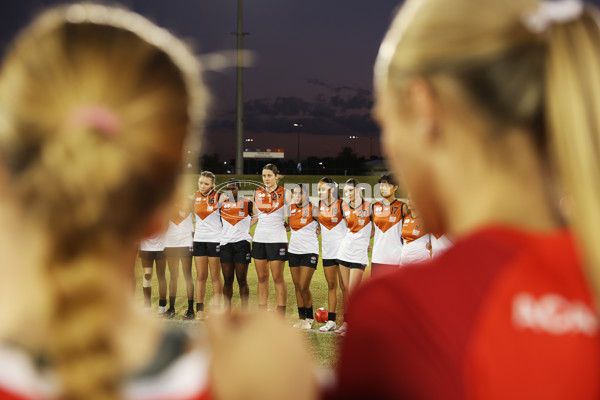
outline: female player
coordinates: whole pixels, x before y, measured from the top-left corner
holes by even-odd
[[[288,257],[291,274],[295,289],[298,307],[299,321],[294,327],[310,330],[314,321],[312,294],[310,290],[310,284],[318,263],[319,249],[318,237],[319,233],[319,224],[314,216],[318,215],[318,211],[308,199],[308,188],[302,184],[297,184],[294,188],[289,214],[289,225],[291,232]]]
[[[143,270],[142,284],[144,300],[144,306],[149,309],[151,304],[153,265],[156,264],[156,271],[159,288],[159,307],[158,311],[159,315],[165,314],[167,302],[166,259],[164,255],[165,243],[165,232],[160,232],[155,235],[141,240],[139,254]]]
[[[221,194],[214,189],[215,181],[215,175],[208,171],[202,171],[198,181],[199,190],[195,193],[194,206],[195,229],[193,241],[193,254],[197,272],[196,287],[196,310],[199,316],[204,312],[204,303],[209,266],[213,292],[213,305],[220,309],[223,287],[221,279],[220,246],[221,237],[223,226],[219,209],[221,201]]]
[[[600,342],[597,304],[592,287],[599,288],[600,253],[598,249],[600,201],[598,177],[600,82],[599,11],[576,0],[552,1],[407,0],[394,21],[380,49],[376,67],[376,116],[382,127],[383,146],[392,165],[416,203],[425,226],[432,232],[446,232],[456,240],[453,247],[423,267],[405,267],[385,280],[373,280],[356,293],[349,312],[349,329],[342,345],[337,389],[332,398],[551,399],[595,399],[600,397]],[[564,189],[573,194],[575,236],[567,230],[557,205]]]
[[[328,332],[336,329],[337,288],[339,279],[342,292],[342,297],[345,302],[346,295],[346,288],[341,281],[340,271],[338,265],[337,254],[341,243],[346,234],[347,228],[346,220],[344,219],[342,209],[342,200],[338,198],[338,192],[337,185],[330,177],[323,177],[318,184],[318,191],[320,199],[318,210],[318,220],[321,230],[321,238],[322,260],[323,268],[328,287],[328,322],[318,329],[322,332]]]
[[[88,4],[75,4],[47,10],[22,32],[6,52],[0,71],[0,295],[3,302],[26,296],[26,301],[14,302],[0,314],[0,399],[61,399],[70,400],[206,398],[207,357],[194,340],[140,313],[129,290],[130,260],[140,240],[162,231],[185,150],[196,148],[187,138],[197,137],[206,99],[199,80],[200,72],[194,56],[177,38],[140,16],[124,9]]]
[[[398,188],[398,184],[393,174],[389,173],[385,173],[378,180],[380,192],[383,198],[382,200],[374,203],[372,207],[373,223],[375,233],[373,245],[371,271],[371,276],[376,277],[397,270],[401,262],[401,257],[403,249],[402,235],[403,223],[408,212],[406,204],[400,200],[396,199],[395,194]]]
[[[169,308],[164,315],[167,319],[175,317],[175,303],[176,299],[179,273],[179,265],[181,265],[186,284],[188,303],[188,308],[182,319],[186,320],[195,319],[195,314],[193,309],[194,291],[194,286],[192,274],[192,257],[193,241],[192,234],[194,229],[193,225],[192,214],[189,205],[188,199],[184,199],[178,198],[174,204],[170,219],[165,241],[165,253],[170,274],[169,289]]]
[[[348,296],[345,300],[344,306],[348,307],[348,299],[357,288],[361,282],[364,271],[369,262],[368,255],[368,250],[370,239],[372,235],[371,203],[363,199],[362,192],[359,183],[356,179],[348,179],[343,190],[345,199],[341,206],[343,215],[348,227],[346,235],[340,245],[337,256],[340,267],[340,272],[343,284],[347,288]],[[344,334],[347,328],[346,318],[344,318],[344,324],[334,332]]]
[[[221,196],[223,200],[220,207],[223,226],[220,245],[221,245],[220,257],[224,280],[223,292],[226,306],[230,310],[233,291],[234,273],[238,283],[242,309],[248,309],[249,287],[247,281],[247,274],[251,256],[251,250],[250,243],[251,237],[249,232],[251,219],[253,212],[253,202],[239,194],[240,182],[236,179],[230,179],[227,183],[225,196]]]
[[[424,226],[423,221],[415,206],[409,193],[407,202],[408,212],[403,222],[402,231],[402,238],[404,245],[401,249],[401,264],[405,265],[418,263],[430,260],[432,257],[432,240],[435,240],[435,236],[426,230]]]
[[[287,289],[283,276],[285,262],[287,258],[287,250],[288,246],[285,220],[286,210],[291,201],[291,194],[282,187],[278,186],[279,170],[274,164],[266,164],[262,171],[262,178],[265,186],[257,188],[254,192],[254,206],[251,226],[257,224],[253,237],[252,256],[255,260],[255,266],[258,278],[258,303],[259,309],[267,309],[267,304],[269,292],[269,268],[273,277],[277,299],[277,310],[284,316],[286,311]]]

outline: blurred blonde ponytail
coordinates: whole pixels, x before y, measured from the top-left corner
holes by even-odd
[[[598,243],[600,236],[600,31],[598,23],[598,12],[594,9],[588,9],[586,13],[576,21],[552,26],[548,34],[548,51],[546,71],[546,89],[547,129],[550,136],[551,148],[558,162],[558,170],[566,190],[574,199],[573,217],[572,221],[582,248],[591,281],[595,289],[596,295],[600,294],[600,247]]]
[[[116,317],[130,288],[118,260],[133,249],[150,215],[170,199],[178,181],[184,150],[197,151],[191,143],[198,143],[206,105],[206,94],[200,78],[200,68],[194,56],[181,41],[141,16],[123,9],[92,4],[76,4],[52,9],[44,13],[20,34],[7,53],[0,72],[0,161],[7,176],[5,185],[6,201],[18,212],[21,223],[32,227],[46,239],[46,257],[40,260],[49,287],[48,302],[53,304],[47,341],[40,349],[60,376],[60,400],[106,400],[119,398],[124,371],[122,356],[116,348]]]

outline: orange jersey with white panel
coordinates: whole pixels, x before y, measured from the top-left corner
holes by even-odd
[[[196,226],[195,225],[194,242],[220,242],[220,237],[222,233],[222,224],[219,209],[219,201],[221,194],[213,189],[211,192],[206,195],[201,194],[200,191],[196,191],[194,202],[194,210]]]
[[[342,241],[336,258],[339,260],[366,265],[369,263],[368,256],[368,248],[372,231],[371,214],[371,204],[363,200],[361,204],[357,207],[353,208],[347,202],[342,202],[342,211],[348,227],[345,237]]]
[[[298,207],[295,203],[290,206],[289,224],[291,232],[288,252],[296,254],[319,254],[319,246],[316,232],[319,224],[313,217],[313,206],[310,202],[303,207]]]
[[[225,199],[221,206],[221,216],[223,227],[220,243],[222,245],[239,242],[244,240],[250,242],[252,238],[249,232],[251,220],[253,203],[251,201],[244,197],[239,198],[238,201],[230,201],[225,195]]]
[[[286,210],[285,197],[286,190],[282,187],[278,186],[273,192],[268,192],[264,187],[260,187],[255,190],[254,196],[254,200],[257,210],[258,222],[254,234],[253,241],[263,243],[287,243],[287,234],[285,226],[285,212]]]
[[[402,208],[404,204],[402,201],[396,200],[389,204],[379,201],[373,204],[372,213],[373,224],[375,229],[372,257],[371,261],[374,263],[392,265],[400,265],[402,252],[402,235],[403,223]]]
[[[165,247],[191,247],[193,244],[192,234],[194,229],[193,223],[192,214],[187,205],[189,203],[181,203],[176,205],[170,218],[165,240]]]
[[[401,264],[419,263],[431,259],[431,252],[427,247],[427,246],[431,239],[431,235],[424,230],[423,224],[420,218],[414,218],[410,214],[405,217],[402,230],[402,236],[404,240],[404,245],[402,249]]]
[[[336,199],[329,206],[324,200],[319,201],[318,220],[321,226],[321,238],[322,258],[326,260],[329,259],[336,259],[341,243],[345,236],[347,231],[347,225],[343,216],[342,205],[342,200]]]

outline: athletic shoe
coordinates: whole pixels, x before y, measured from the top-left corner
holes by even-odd
[[[328,320],[326,324],[320,327],[319,330],[321,332],[328,332],[332,331],[336,329],[336,322],[331,320]]]
[[[188,309],[184,315],[182,319],[185,320],[191,320],[195,319],[195,314],[193,310]]]
[[[304,324],[306,320],[304,319],[302,319],[297,322],[297,323],[293,325],[293,328],[303,328]]]
[[[175,309],[169,309],[162,315],[166,318],[170,319],[174,317],[175,315]]]
[[[166,306],[159,306],[158,310],[158,314],[159,316],[163,316],[165,313],[167,309],[166,310]]]
[[[347,324],[348,323],[344,322],[341,327],[335,330],[335,333],[344,336],[347,330]]]
[[[302,329],[307,330],[311,330],[313,325],[314,319],[309,318],[305,319]]]

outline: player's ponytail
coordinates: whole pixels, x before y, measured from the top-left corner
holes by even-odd
[[[546,69],[546,121],[552,149],[558,163],[558,171],[561,176],[566,191],[574,199],[573,222],[578,240],[582,245],[590,279],[595,287],[596,295],[600,294],[600,246],[596,243],[600,237],[600,62],[600,31],[598,23],[598,15],[595,9],[590,9],[575,21],[564,24],[557,24],[550,29],[548,40],[548,51]]]

